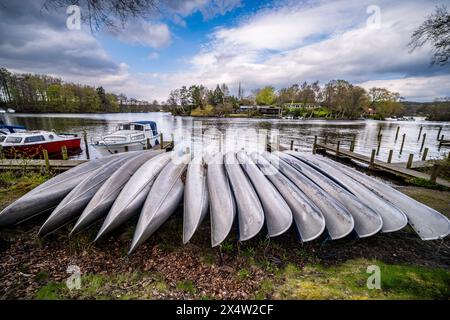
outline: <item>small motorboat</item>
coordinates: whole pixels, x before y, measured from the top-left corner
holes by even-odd
[[[0,144],[6,157],[35,157],[41,154],[42,150],[47,150],[48,154],[60,154],[63,146],[65,146],[68,151],[80,150],[80,138],[75,134],[58,134],[54,132],[42,131],[27,131],[25,132],[17,132],[6,135],[4,137]]]
[[[150,148],[158,144],[159,144],[159,135],[155,121],[136,121],[138,122],[121,123],[113,133],[103,136],[98,140],[92,143],[93,146],[100,154],[105,155],[130,151],[136,151],[146,149],[148,144]]]

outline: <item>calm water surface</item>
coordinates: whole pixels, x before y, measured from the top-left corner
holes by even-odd
[[[386,160],[390,149],[394,150],[393,162],[406,161],[410,153],[414,153],[416,161],[420,156],[420,148],[423,136],[418,140],[419,130],[423,126],[422,135],[426,133],[425,147],[429,148],[428,154],[430,158],[439,158],[447,155],[450,150],[446,148],[438,149],[437,132],[442,125],[441,134],[450,139],[450,122],[431,122],[420,119],[413,121],[385,121],[363,120],[359,121],[321,120],[250,119],[242,118],[207,118],[175,117],[168,113],[116,113],[114,114],[5,114],[0,116],[5,123],[23,125],[30,130],[53,130],[81,134],[85,129],[88,133],[89,141],[97,139],[102,135],[112,132],[120,122],[127,121],[152,120],[157,122],[158,130],[163,133],[165,140],[170,140],[173,133],[177,147],[197,149],[200,144],[216,144],[218,149],[219,135],[214,135],[209,138],[202,137],[200,132],[218,130],[226,135],[222,140],[227,150],[232,149],[251,148],[256,142],[254,136],[246,137],[252,132],[259,132],[259,142],[263,144],[266,134],[264,130],[268,130],[273,140],[278,139],[281,145],[289,148],[290,140],[294,140],[294,147],[302,151],[310,151],[314,140],[314,136],[323,137],[327,135],[329,142],[334,143],[341,140],[341,148],[348,149],[354,135],[356,139],[355,152],[370,155],[372,149],[376,149],[378,133],[381,127],[382,141],[378,159]],[[399,153],[402,134],[407,134],[402,156]],[[100,157],[94,148],[89,146],[91,158]],[[85,158],[85,147],[83,143],[83,152],[73,158]],[[396,129],[400,126],[398,141],[395,141]]]

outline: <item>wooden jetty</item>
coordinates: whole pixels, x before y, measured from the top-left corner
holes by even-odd
[[[399,176],[406,178],[418,178],[433,181],[437,184],[450,188],[450,182],[444,179],[439,178],[435,176],[414,170],[411,168],[423,167],[426,161],[419,161],[413,162],[411,156],[409,163],[388,163],[375,159],[375,150],[372,151],[372,156],[370,157],[353,152],[354,151],[340,149],[339,144],[334,145],[316,142],[313,148],[313,152],[322,151],[323,153],[332,152],[336,157],[346,158],[363,163],[368,164],[370,169],[381,170]]]

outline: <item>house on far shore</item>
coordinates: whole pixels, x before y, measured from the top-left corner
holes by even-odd
[[[247,113],[251,111],[258,111],[262,116],[267,117],[281,117],[282,115],[282,108],[277,106],[270,106],[252,105],[248,105],[244,106],[244,105],[239,107],[236,111],[236,113]]]
[[[307,103],[294,102],[290,103],[284,103],[283,106],[285,108],[300,109],[304,109],[311,110],[320,109],[322,106],[320,104],[316,103]]]

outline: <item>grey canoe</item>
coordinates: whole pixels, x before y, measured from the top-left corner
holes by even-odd
[[[70,191],[90,175],[94,171],[103,165],[124,155],[113,155],[88,161],[58,175],[35,188],[5,208],[0,213],[0,227],[16,224],[22,222],[56,207],[64,197],[68,195]]]
[[[406,215],[398,208],[389,202],[380,197],[369,189],[364,185],[349,176],[342,173],[342,171],[338,170],[327,163],[319,160],[317,156],[305,155],[292,151],[287,152],[288,153],[296,157],[323,174],[334,178],[342,184],[359,199],[364,202],[380,215],[383,220],[382,232],[392,232],[400,230],[406,226],[408,222]]]
[[[257,235],[264,225],[264,211],[257,194],[251,183],[243,171],[243,170],[236,158],[236,154],[233,152],[227,152],[224,157],[224,162],[227,174],[232,188],[236,203],[239,225],[239,241],[243,241],[248,240]]]
[[[360,238],[374,235],[381,230],[383,223],[381,216],[361,201],[353,194],[344,189],[322,174],[290,154],[277,152],[278,153],[274,153],[304,175],[313,181],[329,195],[339,202],[352,214],[354,221],[354,228]]]
[[[131,177],[144,163],[164,151],[160,150],[150,150],[128,160],[116,171],[109,178],[95,194],[88,204],[79,218],[71,232],[71,234],[81,231],[89,226],[107,214],[120,192]]]
[[[258,195],[264,210],[266,224],[269,236],[274,237],[282,234],[288,230],[292,224],[293,218],[291,209],[282,196],[270,181],[266,177],[250,157],[243,151],[237,152],[237,158],[250,180]]]
[[[292,181],[321,211],[325,219],[327,230],[331,239],[334,240],[342,238],[348,235],[354,229],[354,221],[353,217],[341,203],[328,195],[319,187],[315,183],[288,164],[274,155],[264,151],[263,156],[268,160]]]
[[[326,225],[325,219],[320,210],[299,188],[264,158],[259,154],[255,152],[251,156],[254,161],[260,168],[262,172],[271,182],[286,201],[291,209],[293,214],[294,220],[302,242],[312,241],[321,235],[325,229]]]
[[[129,252],[130,255],[133,252],[155,232],[170,216],[177,208],[183,197],[184,185],[181,179],[182,174],[185,172],[190,155],[185,155],[177,159],[172,159],[164,168],[153,184],[140,214]]]
[[[231,230],[236,212],[235,202],[225,169],[223,163],[223,157],[222,153],[217,153],[208,159],[207,168],[207,181],[210,204],[211,226],[211,239],[212,247],[219,245],[225,240]]]
[[[437,211],[417,201],[395,189],[377,180],[348,167],[340,166],[339,167],[331,161],[326,161],[332,166],[340,170],[347,175],[360,182],[379,196],[402,210],[408,218],[408,222],[420,237],[423,240],[432,240],[441,239],[450,234],[450,220],[446,217]]]
[[[208,211],[209,199],[206,178],[206,171],[202,157],[195,157],[188,166],[187,170],[185,186],[184,199],[183,224],[183,243],[186,244],[191,238],[205,217]]]
[[[113,230],[139,213],[139,211],[142,207],[154,181],[158,175],[171,159],[172,152],[167,152],[156,156],[144,163],[133,175],[126,184],[117,197],[103,223],[94,241],[96,241],[106,234]]]
[[[41,227],[38,233],[39,236],[45,236],[53,232],[77,218],[95,194],[100,188],[106,180],[128,160],[137,155],[134,153],[130,153],[106,164],[96,170],[72,190],[60,203],[53,211]]]

